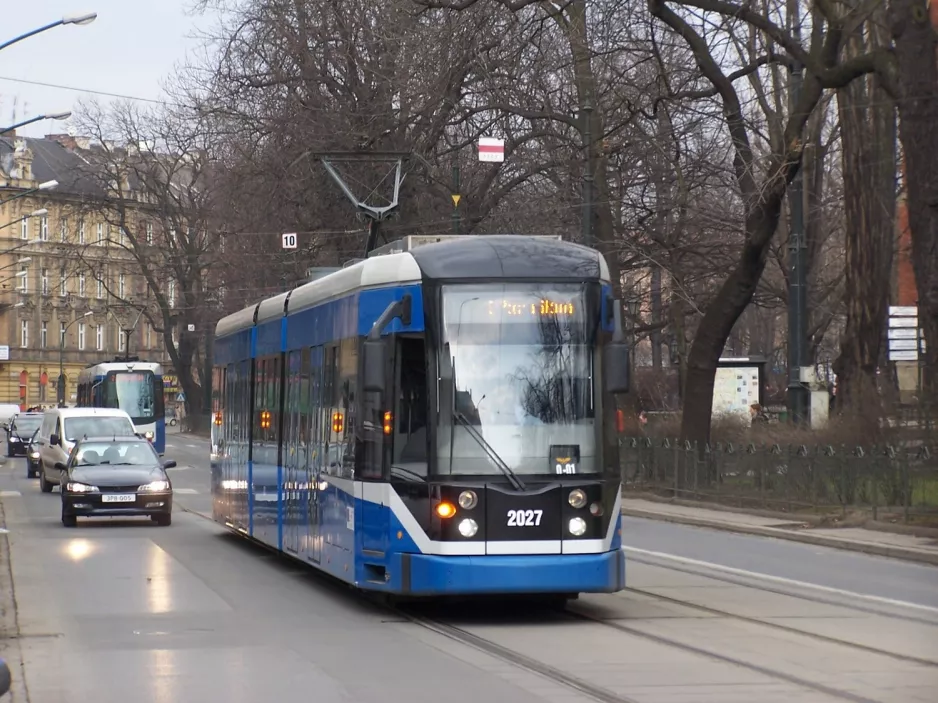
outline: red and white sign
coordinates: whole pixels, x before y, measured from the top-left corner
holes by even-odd
[[[483,137],[479,139],[479,161],[484,162],[495,162],[499,163],[504,161],[504,139]]]

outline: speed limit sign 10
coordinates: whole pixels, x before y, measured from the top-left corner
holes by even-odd
[[[297,249],[297,233],[283,233],[282,236],[282,249]]]

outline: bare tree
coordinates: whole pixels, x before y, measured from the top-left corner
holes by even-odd
[[[209,385],[200,362],[199,349],[212,335],[218,314],[218,265],[223,253],[213,213],[213,181],[217,175],[211,137],[203,123],[166,111],[146,112],[124,102],[106,110],[94,103],[83,104],[79,119],[80,129],[91,137],[91,147],[80,151],[86,165],[85,177],[99,185],[100,197],[88,197],[83,205],[84,212],[94,212],[109,225],[105,242],[87,242],[79,251],[79,264],[103,285],[122,326],[137,313],[147,319],[162,338],[184,392],[187,412],[197,414],[203,406],[203,389]],[[115,262],[133,282],[107,275],[102,258]]]

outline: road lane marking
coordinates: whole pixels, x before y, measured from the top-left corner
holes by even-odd
[[[938,608],[926,605],[855,592],[746,570],[736,568],[661,552],[623,546],[625,552],[707,569],[719,572],[810,590],[851,598],[878,604],[918,610],[931,613],[938,614]]]
[[[174,488],[174,493],[179,494],[191,495],[200,493],[197,489],[188,488]]]
[[[0,493],[0,497],[21,497],[22,495],[20,491],[12,490],[2,490]]]

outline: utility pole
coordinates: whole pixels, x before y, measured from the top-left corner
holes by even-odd
[[[790,226],[788,257],[789,272],[788,303],[788,403],[791,420],[796,424],[807,424],[809,420],[808,389],[801,381],[801,369],[807,365],[807,283],[806,276],[807,254],[804,205],[803,170],[800,166],[789,188]],[[792,65],[790,79],[790,119],[795,119],[803,83],[803,66],[796,62]],[[798,2],[794,0],[788,3],[792,14],[794,40],[801,45],[801,29]]]
[[[452,170],[453,192],[451,197],[453,202],[453,211],[452,215],[453,229],[453,234],[461,234],[461,229],[460,214],[458,207],[461,199],[460,188],[460,170],[457,153]]]
[[[582,237],[584,246],[592,246],[593,239],[592,234],[593,217],[592,213],[593,183],[594,178],[592,170],[592,148],[591,119],[593,108],[588,102],[581,108],[582,132],[585,152],[583,186],[583,208]]]

